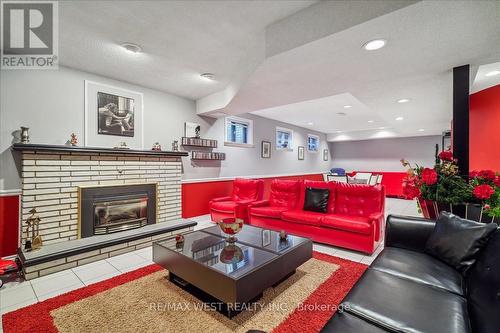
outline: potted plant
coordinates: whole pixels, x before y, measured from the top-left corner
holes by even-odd
[[[459,216],[477,221],[488,223],[495,221],[495,217],[500,217],[500,183],[499,176],[491,170],[485,170],[471,173],[468,178],[460,175],[457,163],[451,151],[443,151],[438,154],[436,150],[436,164],[432,169],[416,165],[412,167],[410,163],[402,158],[402,165],[408,168],[407,175],[403,180],[403,191],[406,199],[416,199],[420,210],[426,218],[435,219],[441,211],[447,211]]]

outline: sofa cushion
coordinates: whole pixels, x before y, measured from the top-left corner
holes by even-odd
[[[314,188],[308,187],[305,190],[305,199],[304,203],[303,210],[324,213],[326,213],[327,209],[328,201],[329,197],[331,194],[329,189]]]
[[[233,194],[232,196],[234,201],[245,200],[260,200],[262,196],[263,188],[263,181],[254,179],[246,179],[236,178],[233,183]]]
[[[311,188],[326,189],[330,190],[330,194],[328,199],[327,210],[327,214],[333,214],[335,207],[335,194],[334,196],[336,186],[335,182],[314,181],[308,180],[304,180],[301,187],[300,193],[299,208],[302,209],[305,203],[305,196],[306,188]]]
[[[370,214],[383,212],[384,196],[383,188],[379,185],[373,186],[369,185],[351,184],[338,183],[336,188],[335,211],[336,214],[360,216],[368,217]]]
[[[486,224],[464,219],[450,213],[442,212],[436,221],[436,225],[425,246],[425,252],[450,265],[462,272],[466,271],[475,261],[476,256],[482,247],[486,244],[489,237],[497,228],[497,224]]]
[[[386,247],[371,265],[370,268],[378,270],[417,282],[425,284],[446,290],[462,296],[465,296],[465,287],[464,280],[461,274],[452,267],[424,253],[398,248]]]
[[[302,182],[299,180],[286,180],[274,179],[271,183],[271,188],[269,198],[269,205],[277,207],[285,207],[288,209],[294,209],[298,208],[299,197],[300,191],[300,187]]]
[[[290,211],[286,211],[281,214],[281,219],[289,222],[301,224],[319,226],[322,218],[326,215],[324,214],[315,212],[311,212],[300,210],[292,210]]]
[[[250,210],[250,214],[254,216],[258,216],[265,217],[281,219],[281,213],[287,210],[287,208],[285,207],[268,206],[264,206],[262,207],[252,207]]]
[[[368,235],[372,233],[373,228],[370,222],[369,218],[365,217],[353,216],[335,214],[331,215],[326,215],[321,222],[321,226],[352,232]]]
[[[500,254],[500,229],[497,229],[479,255],[476,262],[467,272],[466,282],[467,280],[469,311],[471,315],[471,323],[475,332],[500,332],[500,262],[499,258]]]
[[[344,312],[337,311],[333,317],[326,324],[321,331],[323,333],[384,333],[389,331],[385,330],[374,325],[362,319],[348,313]]]
[[[385,328],[390,331],[398,332],[427,333],[464,333],[471,332],[466,299],[453,293],[416,282],[374,269],[368,269],[346,297],[343,302],[345,311]]]
[[[221,212],[232,213],[235,211],[236,203],[237,202],[231,201],[213,201],[215,202],[211,202],[210,207],[212,209]]]

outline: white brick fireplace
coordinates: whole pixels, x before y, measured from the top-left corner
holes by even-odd
[[[157,217],[159,222],[179,219],[181,215],[181,162],[180,157],[154,157],[138,154],[131,156],[127,154],[74,152],[35,151],[23,150],[22,155],[22,245],[26,238],[26,226],[24,222],[30,215],[29,211],[34,207],[41,218],[40,229],[44,245],[59,242],[73,240],[78,238],[78,191],[79,187],[153,183],[157,184],[158,194]]]

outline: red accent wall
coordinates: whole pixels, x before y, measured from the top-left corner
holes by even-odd
[[[193,183],[188,183],[182,184],[182,217],[187,218],[207,214],[209,213],[208,203],[211,199],[226,196],[230,196],[232,192],[233,182],[232,180],[225,180],[221,181],[212,181]],[[323,180],[322,174],[314,174],[310,175],[302,175],[278,177],[261,177],[264,181],[264,198],[267,198],[270,190],[270,184],[272,180],[276,178],[283,179],[298,179],[319,180]]]
[[[0,196],[0,258],[6,256],[13,255],[17,253],[19,234],[19,195],[12,195],[10,196]]]
[[[386,197],[404,198],[403,191],[402,183],[403,179],[406,175],[406,172],[395,172],[373,171],[356,171],[359,172],[369,172],[373,174],[381,174],[383,175],[382,179],[382,183],[385,187],[386,193]]]
[[[500,123],[500,85],[497,85],[470,95],[470,99],[469,152],[469,162],[470,170],[491,169],[496,171],[500,171],[500,155],[499,151],[500,143],[500,137],[499,133]]]

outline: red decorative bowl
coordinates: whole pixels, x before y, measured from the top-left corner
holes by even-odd
[[[218,224],[220,228],[225,234],[229,235],[227,241],[231,243],[236,241],[236,239],[234,235],[241,231],[242,228],[244,223],[242,219],[236,218],[225,218],[227,219],[222,219]]]

